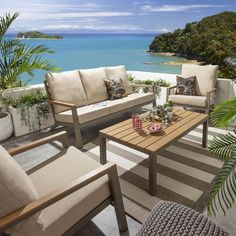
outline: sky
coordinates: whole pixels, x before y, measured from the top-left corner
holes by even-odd
[[[0,0],[0,17],[7,13],[20,12],[20,16],[11,26],[9,33],[15,33],[35,30],[50,33],[145,33],[149,34],[157,33],[170,32],[178,28],[183,28],[186,23],[200,20],[204,17],[224,11],[236,11],[236,0],[158,0],[143,1],[139,0],[64,0]]]

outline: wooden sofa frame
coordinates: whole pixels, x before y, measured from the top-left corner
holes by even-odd
[[[123,232],[128,230],[127,222],[125,214],[121,191],[118,177],[116,165],[112,163],[108,163],[80,177],[69,184],[42,197],[7,215],[7,216],[0,218],[0,235],[3,234],[4,236],[4,231],[25,219],[44,209],[80,189],[103,176],[107,175],[111,190],[111,196],[105,200],[98,206],[90,212],[69,229],[62,236],[71,235],[76,232],[86,223],[90,220],[96,215],[110,204],[113,204],[114,206],[119,228]],[[61,132],[36,141],[18,148],[13,149],[9,151],[9,154],[14,155],[18,154],[53,141],[62,141],[63,147],[68,148],[69,146],[69,141],[67,133],[64,131]]]
[[[204,110],[205,113],[208,114],[210,113],[210,111],[214,106],[215,105],[210,105],[210,101],[211,95],[212,97],[214,93],[215,95],[216,89],[217,88],[215,88],[211,89],[211,90],[207,92],[207,102],[206,107],[202,107],[187,105],[186,103],[186,105],[175,103],[173,104],[179,106],[186,108],[185,107],[192,109],[203,110]],[[177,89],[177,85],[169,87],[168,88],[168,92],[167,90],[168,98],[167,100],[169,100],[169,96],[171,92],[171,90],[175,89],[176,87]]]
[[[52,100],[51,97],[50,89],[46,80],[44,82],[46,92],[48,96],[48,101],[55,121],[55,125],[52,128],[52,130],[61,125],[61,126],[72,127],[74,128],[76,143],[76,147],[81,149],[83,145],[81,133],[81,129],[89,124],[104,120],[107,117],[114,118],[118,115],[122,113],[129,112],[136,109],[148,104],[153,103],[154,108],[156,105],[156,99],[155,99],[151,102],[147,102],[137,105],[136,105],[131,108],[121,110],[123,111],[116,112],[106,116],[101,117],[91,121],[80,124],[79,121],[77,111],[77,106],[74,104],[69,103],[60,101]],[[55,115],[55,110],[53,105],[57,105],[67,107],[69,111],[70,109],[72,112],[72,118],[73,122],[72,123],[57,121]],[[132,84],[133,87],[143,87],[152,88],[152,86],[146,85],[134,85]]]

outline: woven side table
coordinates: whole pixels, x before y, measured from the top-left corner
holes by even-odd
[[[225,236],[230,235],[226,231],[218,226],[212,221],[203,215],[196,211],[185,206],[176,203],[165,201],[160,201],[150,213],[137,235],[138,236],[170,236],[174,235],[183,236]]]

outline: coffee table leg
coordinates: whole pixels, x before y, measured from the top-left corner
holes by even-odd
[[[202,147],[205,148],[207,147],[208,137],[208,120],[203,123],[203,127],[202,142]]]
[[[154,154],[150,154],[149,157],[149,191],[150,195],[155,196],[156,194],[156,183],[157,185],[156,176],[156,156],[158,155]]]
[[[100,151],[100,162],[101,164],[105,164],[107,163],[106,148],[106,138],[100,135],[99,137]]]

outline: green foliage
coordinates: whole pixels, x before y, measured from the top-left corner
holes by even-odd
[[[230,159],[224,162],[223,166],[218,175],[211,190],[208,201],[208,211],[209,213],[213,213],[215,215],[217,211],[222,210],[226,215],[226,211],[232,207],[235,201],[236,195],[236,154],[234,149],[230,158]]]
[[[170,85],[170,83],[165,80],[161,79],[157,80],[137,80],[133,79],[132,82],[132,83],[136,84],[140,84],[151,85],[161,87],[169,87]]]
[[[185,28],[176,30],[172,33],[167,33],[156,36],[152,42],[149,47],[150,51],[155,52],[168,52],[185,57],[188,59],[195,59],[200,61],[206,64],[216,64],[220,66],[221,76],[225,76],[229,78],[235,78],[235,69],[230,68],[225,61],[225,58],[230,57],[236,58],[236,12],[223,12],[218,14],[204,18],[200,21],[186,24]]]
[[[21,75],[26,72],[30,77],[29,81],[32,79],[34,70],[39,69],[48,71],[49,70],[57,70],[57,68],[48,61],[42,59],[42,54],[47,53],[52,53],[54,52],[44,45],[32,46],[26,44],[17,39],[7,39],[5,36],[8,29],[16,18],[19,16],[19,13],[12,14],[7,14],[0,18],[0,71],[0,90],[3,90],[9,88],[22,86],[28,83],[21,80]]]
[[[163,105],[158,105],[155,107],[150,111],[149,111],[144,119],[147,120],[151,121],[155,120],[159,120],[164,124],[166,125],[171,121],[169,116],[168,113],[173,111],[173,102],[171,101],[169,101]]]
[[[37,121],[37,125],[40,130],[41,128],[41,122],[42,118],[48,118],[49,111],[49,106],[47,102],[48,98],[46,94],[39,89],[38,89],[33,92],[29,94],[25,95],[23,95],[18,99],[14,99],[7,97],[1,97],[1,101],[6,105],[20,110],[21,114],[21,117],[22,125],[27,126],[29,126],[31,131],[37,128],[32,125],[34,124],[31,124],[31,116],[30,109],[34,106],[36,106],[36,111],[35,116]]]
[[[236,196],[236,132],[234,129],[234,133],[230,132],[226,134],[221,134],[213,138],[213,139],[210,143],[209,151],[216,156],[216,157],[223,162],[223,166],[216,178],[214,185],[210,193],[207,206],[209,214],[216,214],[217,211],[222,210],[226,215],[226,211],[232,207],[235,202]],[[211,119],[214,124],[221,127],[229,127],[232,123],[236,121],[236,98],[224,102],[217,106],[211,114]]]
[[[211,114],[211,121],[213,124],[213,125],[221,127],[227,127],[231,124],[236,121],[236,98],[232,98],[234,99],[228,100],[223,102],[217,106],[215,108]]]
[[[17,34],[17,38],[38,38],[53,39],[60,39],[64,38],[62,36],[54,35],[48,35],[44,33],[36,31],[30,31],[28,32],[20,32]]]
[[[233,150],[235,150],[236,146],[236,135],[229,132],[230,133],[225,134],[221,134],[213,138],[214,139],[210,142],[209,151],[216,156],[217,156],[219,160],[224,161],[228,160],[232,155]]]

